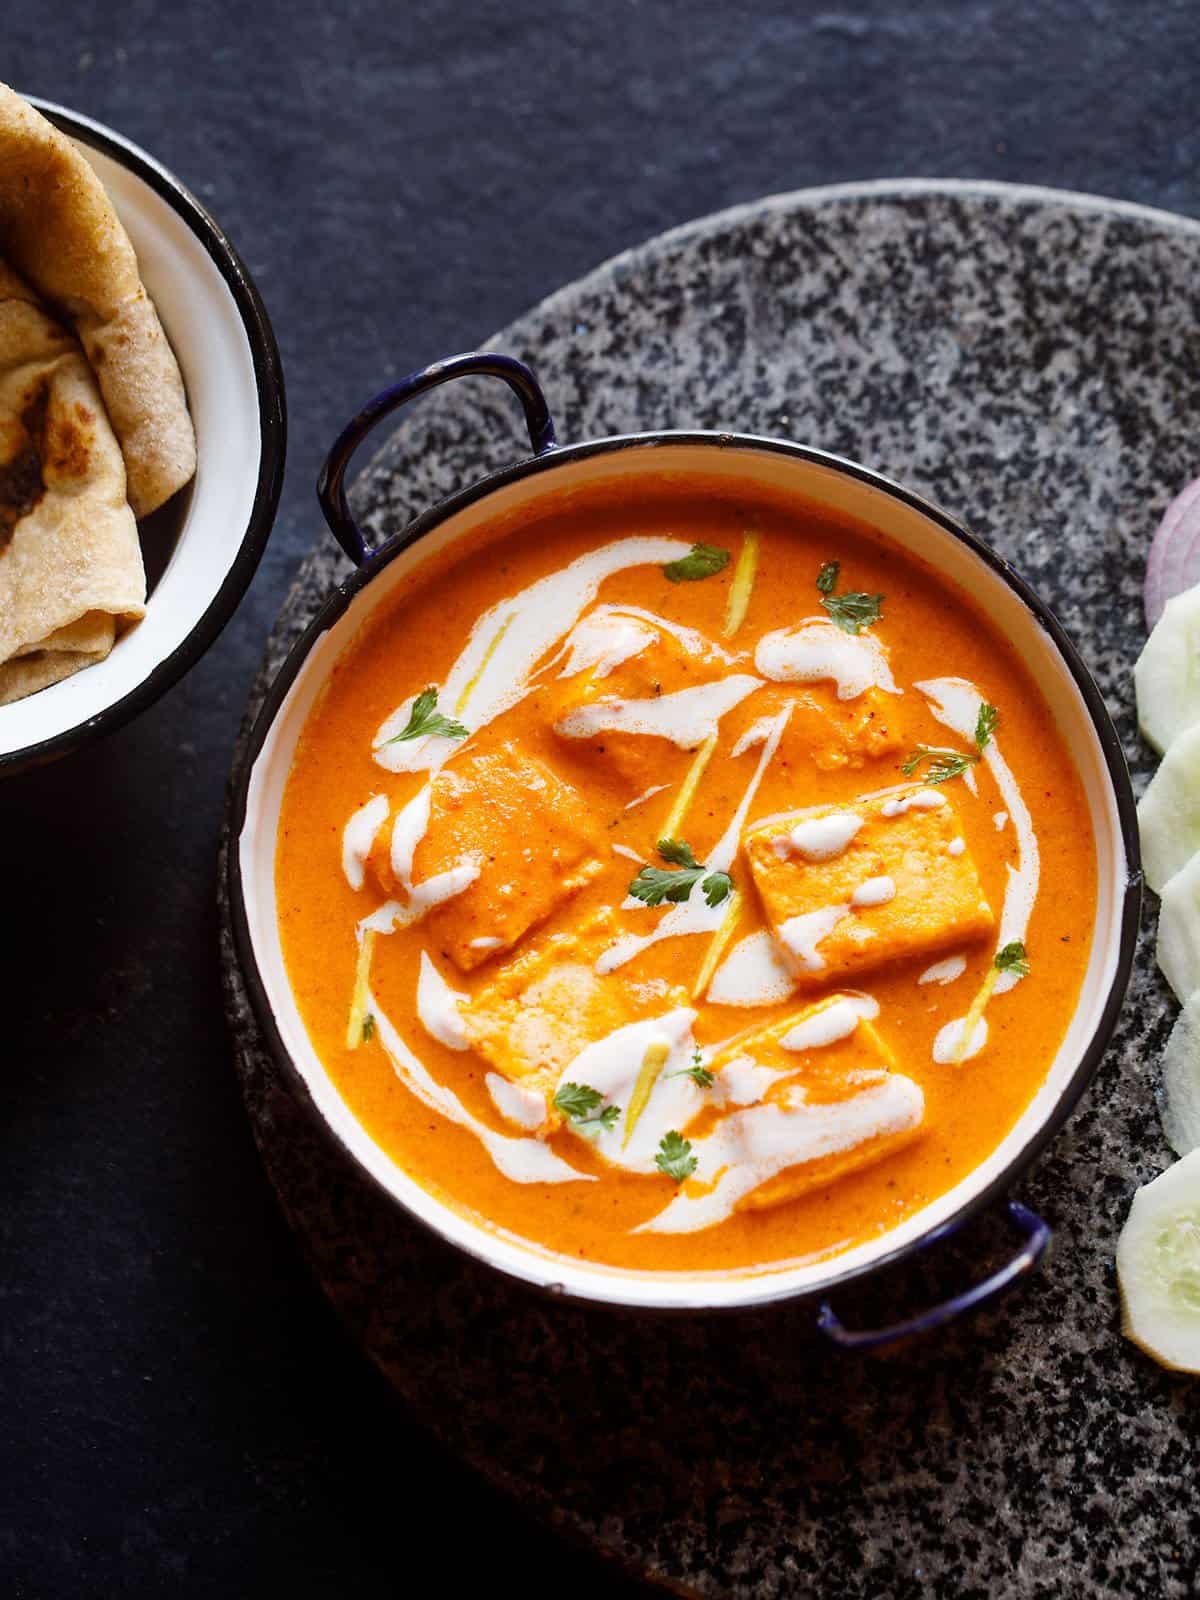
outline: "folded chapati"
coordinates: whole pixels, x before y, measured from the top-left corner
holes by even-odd
[[[135,518],[126,498],[126,467],[92,372],[76,339],[42,309],[30,287],[0,260],[0,704],[19,699],[104,657],[111,650],[118,625],[144,613],[145,580]]]
[[[125,462],[129,503],[139,518],[154,510],[193,477],[196,463],[195,439],[178,364],[141,280],[133,247],[97,175],[72,143],[8,87],[0,83],[0,254],[28,281],[40,299],[73,325],[96,377]]]

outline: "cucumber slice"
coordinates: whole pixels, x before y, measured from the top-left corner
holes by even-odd
[[[1200,585],[1170,598],[1134,669],[1139,724],[1146,739],[1162,755],[1182,731],[1200,720]]]
[[[1190,1154],[1136,1193],[1117,1246],[1117,1272],[1121,1292],[1124,1334],[1163,1366],[1190,1373],[1200,1371],[1200,1149]]]
[[[1200,1146],[1200,994],[1193,993],[1184,1006],[1173,1028],[1163,1055],[1163,1074],[1159,1094],[1159,1106],[1164,1133],[1171,1146],[1181,1158]]]
[[[1187,729],[1173,741],[1137,808],[1146,883],[1160,895],[1167,881],[1185,865],[1200,847],[1200,723]]]
[[[1181,1004],[1200,989],[1200,851],[1163,886],[1156,951],[1157,963]]]

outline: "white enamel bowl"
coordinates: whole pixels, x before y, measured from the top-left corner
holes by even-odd
[[[107,659],[20,701],[0,707],[0,774],[59,757],[144,710],[199,659],[229,619],[256,569],[274,517],[282,481],[286,434],[284,387],[278,351],[266,312],[246,269],[214,220],[180,182],[138,147],[88,118],[36,100],[37,108],[78,144],[104,184],[135,248],[143,277],[180,364],[196,432],[199,463],[193,484],[180,492],[180,530],[141,622],[121,635]]]
[[[1004,1195],[1061,1124],[1093,1075],[1116,1019],[1128,977],[1141,894],[1132,795],[1117,738],[1091,679],[1057,624],[1015,573],[943,512],[866,469],[801,446],[728,434],[659,434],[554,449],[486,480],[432,510],[373,554],[331,599],[288,659],[265,703],[234,786],[231,817],[230,885],[236,935],[251,998],[265,1040],[298,1092],[365,1173],[396,1201],[399,1217],[417,1219],[450,1243],[518,1279],[588,1301],[643,1308],[729,1308],[826,1293],[831,1287],[910,1252]],[[285,968],[277,925],[274,856],[284,786],[301,730],[337,659],[373,614],[422,561],[494,519],[535,509],[546,495],[619,480],[627,486],[674,471],[732,484],[763,483],[885,530],[890,539],[966,589],[1016,648],[1039,684],[1080,772],[1095,834],[1098,887],[1095,940],[1076,1012],[1043,1086],[994,1154],[954,1188],[886,1235],[821,1263],[748,1273],[651,1274],[560,1258],[462,1214],[427,1192],[374,1142],[340,1094],[308,1038]],[[1010,1270],[1031,1264],[1039,1245]]]

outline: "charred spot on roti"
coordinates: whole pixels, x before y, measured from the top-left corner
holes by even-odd
[[[36,448],[27,428],[15,418],[0,417],[0,551],[7,549],[18,523],[38,505],[45,491],[41,462]]]
[[[79,402],[66,408],[50,404],[46,407],[42,438],[43,475],[52,480],[78,480],[84,477],[90,464],[95,438],[95,413]]]
[[[92,462],[98,422],[97,412],[79,399],[62,406],[54,402],[49,377],[41,377],[21,399],[18,415],[0,420],[0,548],[8,546],[17,524],[40,504],[48,485],[84,479]]]
[[[22,398],[18,415],[21,423],[39,455],[44,455],[46,421],[49,408],[50,386],[48,378],[44,377],[37,380],[31,389]]]

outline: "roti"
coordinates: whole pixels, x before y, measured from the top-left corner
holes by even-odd
[[[111,649],[120,624],[138,619],[145,610],[145,578],[135,519],[127,499],[125,463],[92,371],[77,340],[39,305],[34,292],[7,265],[0,261],[0,704],[19,699],[105,657]]]
[[[71,142],[7,86],[0,83],[0,254],[18,271],[41,299],[73,327],[95,376],[124,460],[129,504],[138,518],[149,514],[192,478],[196,464],[195,438],[178,363],[141,279],[134,249],[97,174]]]

